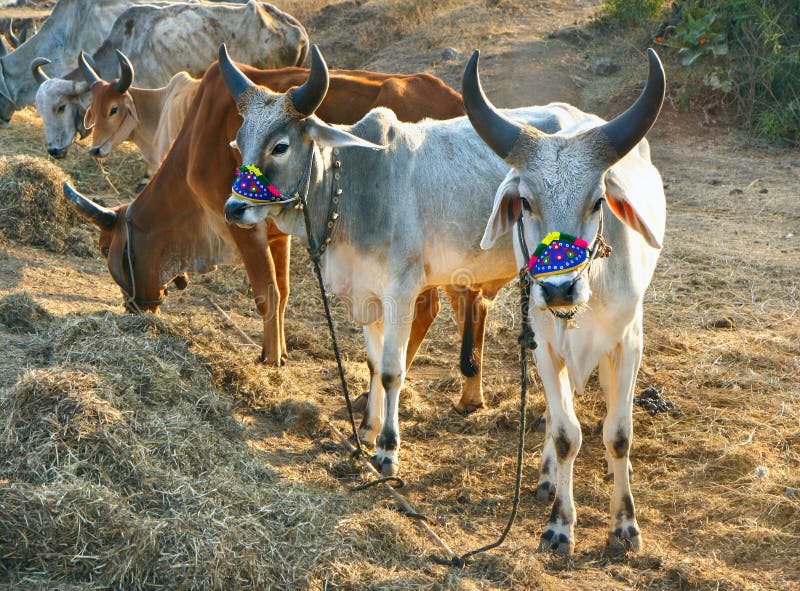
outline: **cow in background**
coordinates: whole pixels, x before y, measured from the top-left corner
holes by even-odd
[[[185,70],[190,76],[200,77],[216,58],[216,51],[220,41],[227,40],[240,49],[245,60],[259,68],[276,68],[303,64],[308,50],[307,32],[296,19],[269,4],[252,0],[246,4],[203,4],[182,2],[136,6],[132,6],[119,15],[101,47],[93,54],[91,63],[97,77],[112,80],[118,75],[119,61],[116,52],[121,51],[136,65],[139,85],[152,88],[166,85],[175,74]],[[40,85],[36,93],[36,106],[43,120],[49,155],[56,157],[65,156],[76,135],[85,136],[88,132],[84,124],[84,116],[92,97],[90,87],[96,79],[92,74],[88,82],[84,77],[85,68],[77,67],[61,78],[48,78],[41,69],[42,61],[37,59],[32,65]]]

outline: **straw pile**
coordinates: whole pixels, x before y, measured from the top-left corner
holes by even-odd
[[[347,563],[352,546],[333,530],[340,512],[338,496],[285,482],[247,447],[243,430],[226,399],[210,385],[208,370],[189,350],[187,340],[155,316],[106,316],[56,320],[31,344],[46,361],[43,368],[28,371],[0,397],[0,578],[19,585],[81,584],[84,589],[106,588],[131,589],[178,588],[226,589],[241,588],[297,589],[306,587],[334,553]],[[285,412],[300,415],[302,423],[317,422],[310,408],[286,408]]]
[[[70,178],[59,167],[42,158],[21,155],[10,157],[0,157],[0,239],[11,240],[44,248],[53,252],[75,254],[81,256],[92,256],[94,252],[90,232],[82,218],[77,214],[63,197],[62,184]]]

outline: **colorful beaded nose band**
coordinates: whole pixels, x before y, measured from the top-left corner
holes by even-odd
[[[282,201],[282,195],[281,193],[256,166],[242,166],[238,168],[232,187],[232,193],[238,197],[252,202],[261,203],[277,203]]]
[[[589,257],[588,243],[584,239],[560,232],[552,232],[547,234],[535,250],[528,263],[528,270],[534,278],[571,272],[579,270],[588,263]]]

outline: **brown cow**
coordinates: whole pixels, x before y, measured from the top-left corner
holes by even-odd
[[[155,176],[134,202],[109,209],[99,206],[65,185],[65,194],[86,217],[101,228],[100,247],[111,274],[124,293],[128,310],[158,310],[171,280],[185,287],[184,272],[207,273],[219,263],[234,262],[234,245],[245,265],[264,328],[261,360],[270,364],[285,363],[284,313],[289,292],[289,238],[272,227],[239,228],[225,223],[222,210],[229,193],[240,155],[229,146],[243,122],[215,63],[207,70],[179,135]],[[403,75],[334,69],[330,74],[330,91],[316,113],[326,122],[352,124],[377,105],[392,108],[400,119],[412,123],[427,117],[445,119],[464,114],[462,97],[436,77],[427,74]],[[462,371],[467,377],[457,409],[462,412],[482,408],[481,365],[485,318],[491,294],[484,295],[455,288],[447,289],[466,345],[462,347]],[[304,68],[261,70],[241,65],[242,71],[257,83],[280,93],[306,82],[308,70]],[[409,365],[441,306],[435,289],[420,295],[407,355]]]
[[[136,144],[147,164],[148,177],[153,176],[180,131],[201,81],[192,77],[185,71],[175,74],[165,87],[154,89],[139,88],[132,85],[135,76],[133,65],[121,51],[117,50],[116,54],[120,65],[120,77],[112,82],[102,79],[88,61],[82,51],[79,56],[79,65],[90,86],[92,100],[85,114],[85,127],[92,130],[92,155],[100,158],[108,156],[116,146],[128,140]]]

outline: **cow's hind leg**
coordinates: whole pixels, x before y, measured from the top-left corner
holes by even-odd
[[[581,428],[573,409],[573,392],[565,365],[562,359],[553,352],[548,345],[544,344],[535,351],[538,372],[545,391],[548,412],[547,425],[555,453],[557,467],[555,496],[548,524],[541,538],[540,551],[551,550],[560,555],[571,555],[574,549],[574,528],[576,514],[573,497],[573,469],[574,461],[582,442]]]
[[[403,294],[397,294],[384,300],[384,342],[380,370],[381,383],[385,391],[385,420],[379,436],[374,462],[379,468],[384,476],[393,476],[398,472],[400,439],[399,424],[399,403],[400,393],[406,373],[406,354],[413,316],[413,308],[416,297],[416,292],[410,300]]]
[[[289,235],[278,234],[275,230],[276,235],[269,237],[269,248],[274,262],[276,274],[276,283],[279,294],[278,317],[278,329],[281,345],[281,359],[283,363],[288,359],[288,349],[286,344],[285,327],[285,314],[290,293],[290,260],[291,238]]]
[[[609,386],[606,395],[607,412],[603,428],[603,439],[613,475],[614,484],[610,505],[611,516],[608,546],[612,552],[621,553],[628,550],[639,551],[642,546],[642,538],[635,514],[635,509],[630,487],[630,469],[629,454],[632,438],[632,412],[634,388],[642,353],[641,324],[639,320],[600,366],[601,371],[607,370],[610,374],[601,378],[601,384]]]
[[[374,445],[385,420],[385,392],[381,380],[380,371],[383,346],[383,321],[379,321],[364,326],[364,333],[367,351],[367,362],[370,373],[370,390],[368,394],[367,401],[359,430],[359,437],[367,444]]]
[[[455,406],[456,411],[462,414],[468,414],[485,407],[485,403],[482,386],[482,360],[486,319],[491,300],[484,298],[480,290],[476,290],[463,287],[449,286],[445,290],[450,301],[453,312],[462,340],[460,356],[460,364],[461,372],[464,377],[460,401]]]

